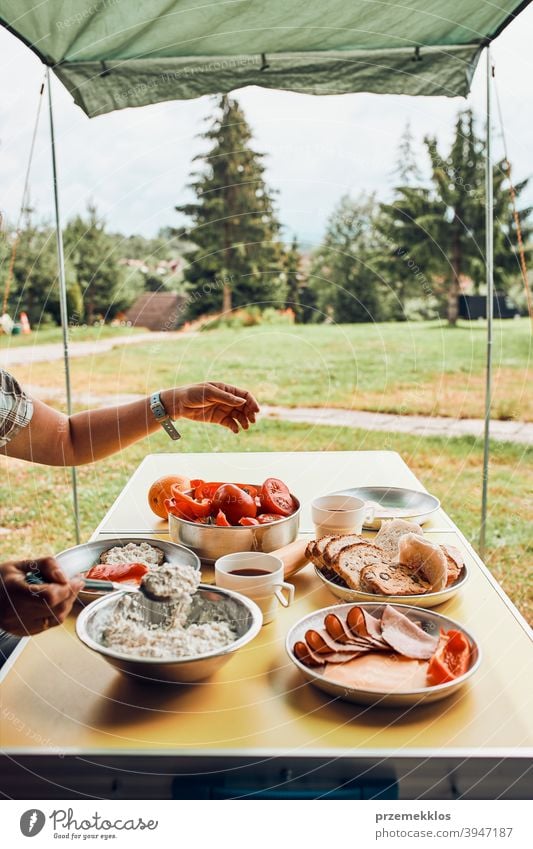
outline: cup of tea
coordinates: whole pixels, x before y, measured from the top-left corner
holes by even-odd
[[[271,554],[260,552],[236,552],[219,558],[215,563],[215,582],[217,586],[236,591],[252,599],[260,608],[263,614],[263,625],[271,622],[276,615],[278,604],[287,607],[293,602],[295,589],[293,585],[284,580],[284,565],[282,560]]]
[[[375,510],[375,506],[355,496],[339,494],[322,496],[314,499],[311,505],[312,519],[315,525],[315,530],[317,538],[328,535],[343,535],[351,533],[360,534],[362,530],[363,524],[372,522]]]

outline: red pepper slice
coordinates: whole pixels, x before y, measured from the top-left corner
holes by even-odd
[[[90,569],[86,576],[91,579],[112,581],[119,582],[132,582],[139,584],[142,578],[149,570],[148,565],[141,563],[122,563],[120,564],[97,564]]]
[[[223,511],[219,510],[216,516],[215,521],[215,525],[223,527],[231,527],[230,523],[227,519]]]
[[[239,525],[246,526],[255,526],[260,524],[260,523],[257,518],[244,516],[239,521]]]
[[[194,498],[180,490],[175,485],[171,489],[174,499],[178,508],[188,515],[192,515],[195,518],[204,517],[208,516],[211,511],[211,500],[207,498],[198,501]]]
[[[217,482],[194,481],[198,484],[194,488],[194,497],[202,499],[205,498],[212,499],[216,491],[223,483]]]
[[[278,521],[282,520],[284,517],[278,514],[265,513],[261,513],[257,516],[257,520],[259,524],[267,524]]]
[[[449,632],[442,634],[442,639],[437,650],[430,660],[428,665],[427,678],[429,684],[434,686],[443,683],[451,681],[465,674],[468,669],[471,651],[469,643],[464,634],[455,630],[450,630]]]
[[[190,510],[186,511],[186,509],[182,507],[178,507],[175,498],[165,499],[165,502],[164,502],[167,513],[171,513],[179,518],[184,519],[188,521],[194,521],[195,517]]]

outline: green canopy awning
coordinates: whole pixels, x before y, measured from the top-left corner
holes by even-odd
[[[204,94],[225,92],[251,85],[322,95],[361,91],[418,95],[466,96],[482,48],[498,35],[529,2],[462,0],[299,0],[221,0],[208,4],[186,0],[60,0],[56,2],[0,0],[0,21],[31,48],[50,66],[88,116],[165,100],[194,98]]]

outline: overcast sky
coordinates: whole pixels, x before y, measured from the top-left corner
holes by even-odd
[[[408,120],[418,141],[428,132],[435,133],[447,147],[455,114],[467,104],[463,99],[423,98],[359,94],[320,98],[253,88],[240,91],[238,97],[254,130],[256,148],[267,154],[267,180],[278,192],[278,207],[287,240],[295,233],[308,247],[320,241],[326,220],[342,193],[374,190],[383,199],[390,193],[398,141]],[[177,225],[180,220],[172,208],[187,198],[186,186],[193,156],[201,149],[196,137],[211,109],[211,99],[163,103],[88,119],[54,77],[54,86],[63,220],[84,209],[89,198],[95,201],[110,228],[127,233],[155,234],[162,225]],[[0,209],[13,220],[17,217],[39,90],[44,70],[37,57],[16,38],[0,27]],[[517,179],[533,174],[533,7],[527,8],[494,44],[493,52],[509,150]],[[41,218],[52,218],[48,115],[43,112],[31,180],[31,200]],[[469,101],[481,118],[484,114],[484,62],[482,58]],[[502,153],[498,122],[495,114],[495,156]],[[527,199],[533,202],[533,185]]]

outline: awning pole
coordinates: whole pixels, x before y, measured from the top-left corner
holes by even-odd
[[[491,90],[493,69],[492,68],[490,47],[486,47],[486,54],[486,204],[485,217],[486,239],[486,285],[487,343],[484,434],[481,519],[479,545],[481,557],[485,557],[486,543],[486,531],[488,500],[488,484],[490,444],[491,393],[492,379],[492,341],[494,270],[493,264],[494,258],[494,240],[493,191],[493,180],[491,139]]]
[[[68,310],[63,241],[59,205],[58,185],[56,153],[51,86],[50,71],[47,67],[47,80],[49,111],[52,167],[56,230],[56,238],[58,262],[60,313],[62,329],[64,364],[67,404],[67,412],[70,417],[72,411],[72,407],[68,342]],[[75,524],[75,531],[76,543],[80,543],[79,513],[77,489],[77,481],[76,468],[71,466],[72,495]]]

